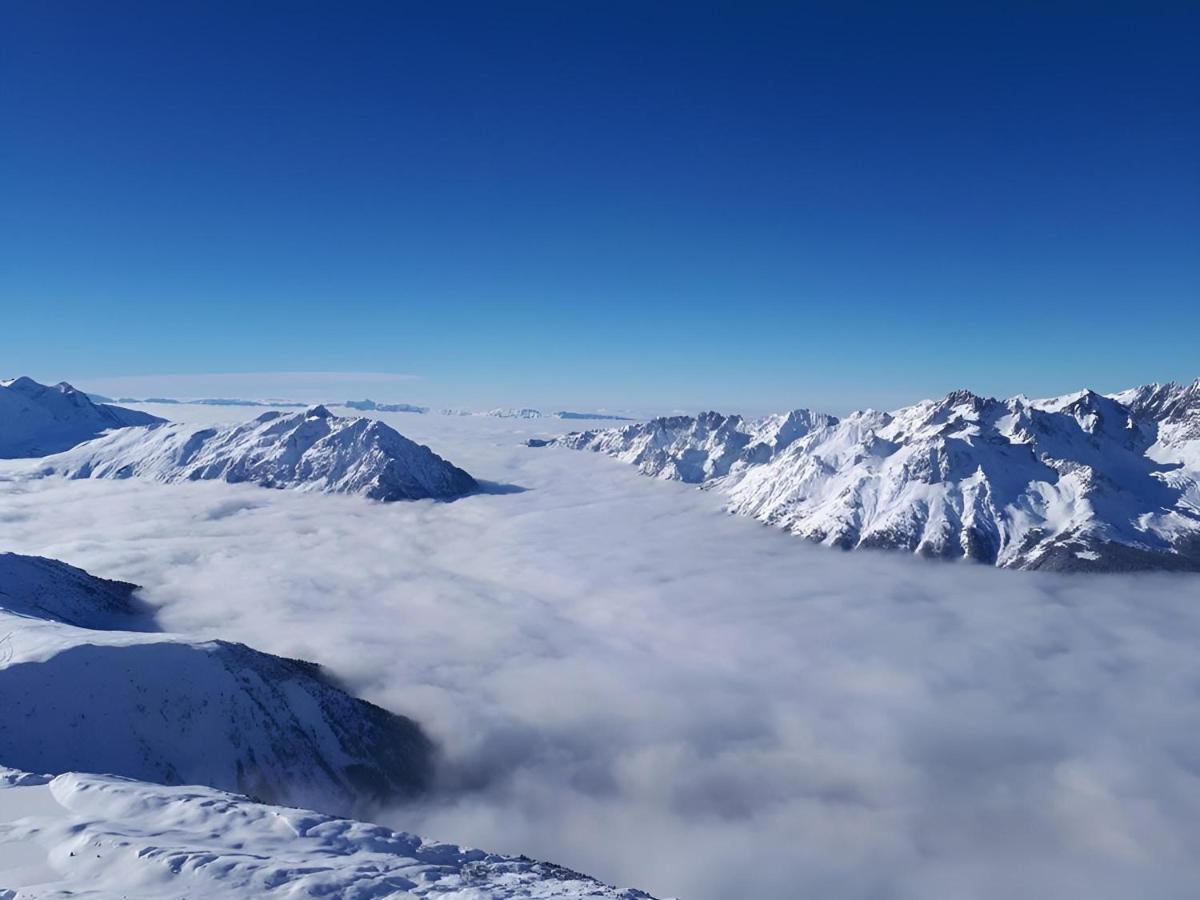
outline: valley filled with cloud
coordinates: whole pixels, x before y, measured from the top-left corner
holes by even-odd
[[[722,510],[721,498],[686,485],[649,480],[615,459],[567,450],[523,447],[526,438],[556,433],[537,421],[382,413],[383,419],[496,489],[454,500],[382,504],[354,496],[321,495],[235,484],[31,478],[28,459],[0,463],[0,547],[64,560],[103,577],[136,582],[166,631],[244,642],[262,651],[317,662],[353,694],[417,721],[437,746],[437,776],[422,798],[376,811],[377,821],[421,834],[549,860],[667,897],[837,897],[1187,896],[1200,872],[1195,822],[1200,815],[1199,596],[1188,575],[1058,575],[821,548]],[[141,407],[149,412],[192,421],[227,421],[230,409]]]

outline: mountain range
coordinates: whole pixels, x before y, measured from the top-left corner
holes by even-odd
[[[964,558],[1002,567],[1067,571],[1200,570],[1200,380],[1191,384],[1153,384],[1105,396],[1088,390],[1044,400],[987,398],[962,390],[891,412],[859,411],[842,418],[802,409],[754,420],[714,412],[659,418],[618,428],[586,431],[529,443],[595,451],[617,457],[649,476],[695,484],[724,494],[729,512],[750,516],[821,544],[845,549],[886,548],[946,559]]]

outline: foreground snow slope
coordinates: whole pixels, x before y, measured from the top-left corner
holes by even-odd
[[[1200,383],[1152,385],[1105,397],[1090,391],[1039,401],[1018,397],[1003,401],[959,391],[890,413],[862,411],[840,419],[802,409],[756,421],[713,413],[663,418],[615,429],[574,433],[548,443],[610,454],[655,477],[700,484],[726,493],[730,511],[754,517],[820,543],[843,548],[894,548],[934,557],[964,557],[1006,567],[1061,570],[1200,569]]]
[[[115,432],[43,461],[42,471],[77,478],[147,477],[166,482],[211,479],[335,493],[353,493],[384,501],[458,497],[479,487],[472,476],[377,419],[336,417],[321,405],[296,413],[266,412],[249,422],[220,427],[173,424]]]
[[[416,723],[352,697],[326,680],[315,665],[261,653],[239,644],[222,641],[193,642],[171,634],[114,630],[129,621],[146,627],[128,600],[133,586],[103,580],[52,560],[5,554],[0,565],[0,763],[40,771],[102,771],[167,783],[203,783],[277,801],[348,811],[406,797],[423,789],[432,775],[432,747]]]
[[[57,560],[0,552],[0,612],[49,620],[88,629],[139,631],[155,630],[149,611],[133,596],[137,586],[125,582],[103,579]]]
[[[66,450],[109,429],[151,424],[164,421],[147,413],[94,402],[86,395],[65,382],[51,386],[43,385],[26,376],[0,382],[0,458],[37,457]]]
[[[0,855],[8,845],[17,850],[7,868],[0,857],[0,900],[46,900],[76,896],[176,900],[181,897],[231,898],[320,896],[347,899],[430,897],[469,900],[601,898],[636,900],[649,897],[640,891],[612,889],[585,876],[554,865],[433,842],[378,826],[297,809],[262,805],[241,797],[201,787],[166,787],[113,777],[70,773],[51,778],[0,769],[0,824],[6,802],[33,812],[0,827]]]

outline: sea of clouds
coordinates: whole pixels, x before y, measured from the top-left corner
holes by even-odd
[[[27,480],[0,468],[0,549],[54,556],[101,575],[139,582],[169,630],[240,640],[260,649],[321,662],[358,695],[419,720],[441,746],[444,773],[437,791],[420,805],[381,811],[382,822],[433,837],[553,860],[610,881],[693,900],[733,898],[1192,897],[1200,875],[1200,580],[1193,576],[1065,577],[822,549],[720,510],[720,498],[682,485],[652,481],[606,456],[520,446],[525,437],[562,424],[395,414],[380,416],[482,479],[526,490],[483,494],[452,503],[392,503],[210,483],[164,485],[135,481]],[[238,411],[146,407],[167,416],[227,418]]]

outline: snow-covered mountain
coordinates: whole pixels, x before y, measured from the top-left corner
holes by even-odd
[[[64,451],[109,429],[153,424],[164,420],[143,412],[95,402],[87,395],[64,382],[51,386],[41,384],[28,377],[0,381],[0,458],[36,457]]]
[[[461,900],[651,900],[643,891],[615,889],[561,866],[434,842],[372,824],[327,816],[305,810],[265,805],[204,787],[168,787],[109,776],[68,773],[53,778],[0,768],[0,900],[32,900],[51,897],[138,898],[142,900],[177,900],[182,897],[233,900],[261,897],[395,898],[457,898]]]
[[[268,487],[357,494],[384,501],[431,498],[450,499],[477,489],[476,479],[423,446],[409,440],[384,423],[371,418],[334,416],[322,405],[296,413],[267,412],[250,421],[220,428],[176,423],[113,432],[45,460],[40,465],[41,472],[75,478],[104,478],[145,477],[167,482],[208,479],[253,483]]]
[[[1151,385],[1107,396],[1088,391],[1044,400],[984,398],[962,390],[889,413],[862,410],[842,419],[802,410],[752,421],[716,413],[663,418],[615,429],[574,433],[548,443],[606,453],[635,465],[646,475],[698,484],[727,494],[729,511],[754,517],[819,543],[844,548],[893,548],[941,558],[964,557],[1005,567],[1061,570],[1200,569],[1200,383]]]
[[[101,579],[57,561],[7,554],[0,558],[0,710],[0,764],[42,772],[95,771],[172,784],[203,784],[250,794],[270,801],[348,811],[410,796],[422,790],[432,776],[433,748],[416,723],[352,697],[327,680],[314,664],[277,657],[226,641],[194,641],[155,631],[128,599],[133,586]],[[141,631],[116,630],[131,620]]]

